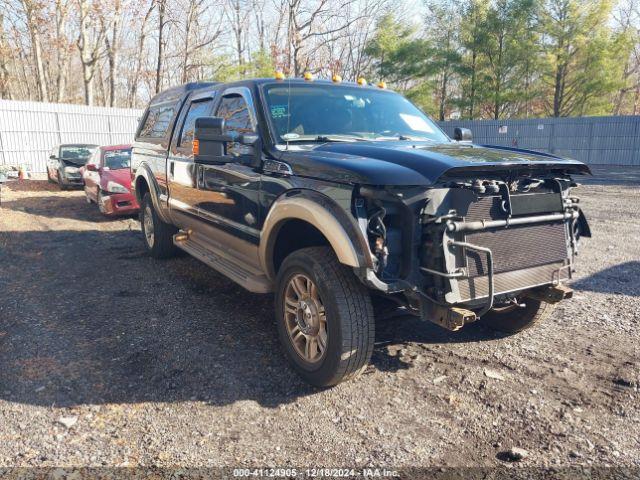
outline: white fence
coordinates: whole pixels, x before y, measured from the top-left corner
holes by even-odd
[[[28,166],[32,172],[45,172],[47,160],[50,152],[55,145],[63,143],[89,143],[101,145],[132,143],[139,117],[143,114],[141,110],[125,109],[76,105],[0,100],[0,165]]]

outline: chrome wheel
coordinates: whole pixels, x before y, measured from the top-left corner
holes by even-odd
[[[153,248],[154,242],[154,233],[153,214],[151,208],[147,205],[144,211],[143,219],[144,233],[147,244],[149,248]]]
[[[325,309],[315,284],[306,276],[302,274],[295,274],[289,281],[285,290],[284,307],[284,320],[290,340],[297,354],[309,363],[318,363],[324,358],[327,348],[327,323]]]

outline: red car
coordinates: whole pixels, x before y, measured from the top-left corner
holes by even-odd
[[[131,175],[130,171],[131,145],[119,145],[115,146],[102,146],[97,149],[84,168],[82,173],[86,198],[88,203],[96,203],[101,213],[108,216],[132,214],[138,212],[139,206],[135,197],[131,192]]]

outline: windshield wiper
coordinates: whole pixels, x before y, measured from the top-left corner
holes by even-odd
[[[426,137],[418,136],[412,136],[401,134],[395,134],[397,135],[383,136],[379,136],[375,137],[375,140],[389,140],[412,141],[425,141],[434,142],[434,140],[430,138]]]
[[[367,141],[367,139],[361,137],[348,135],[332,134],[326,135],[323,134],[315,136],[300,136],[296,138],[284,138],[285,142],[290,143],[316,143],[339,142]]]
[[[317,141],[324,142],[330,142],[337,141],[335,142],[346,141],[346,142],[353,141],[367,141],[367,139],[360,137],[356,136],[344,135],[318,135],[316,138]]]

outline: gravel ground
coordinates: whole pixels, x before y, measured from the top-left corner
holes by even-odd
[[[500,337],[475,324],[453,334],[412,317],[379,321],[372,364],[361,378],[325,391],[304,385],[286,363],[278,345],[270,297],[251,294],[188,256],[160,262],[146,257],[136,219],[104,219],[79,191],[61,192],[44,181],[15,182],[3,188],[0,227],[0,466],[255,466],[338,467],[371,465],[395,467],[597,466],[640,467],[639,345],[640,291],[640,170],[615,171],[602,169],[578,191],[595,235],[582,246],[574,298],[560,305],[548,322],[513,337]],[[524,448],[524,458],[514,462],[510,448]]]

